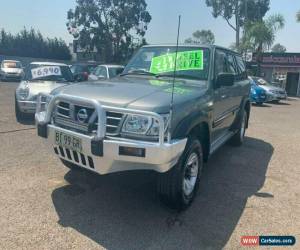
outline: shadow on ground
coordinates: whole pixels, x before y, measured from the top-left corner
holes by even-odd
[[[161,204],[155,193],[155,186],[156,174],[147,172],[129,172],[105,176],[99,176],[81,171],[69,171],[64,178],[71,184],[55,189],[52,194],[53,202],[59,218],[58,223],[65,227],[70,227],[104,247],[110,249],[220,249],[225,246],[233,232],[245,208],[247,199],[254,195],[259,199],[271,199],[274,195],[258,192],[263,186],[268,165],[273,153],[273,147],[268,142],[252,138],[247,138],[243,147],[235,148],[226,145],[212,156],[204,171],[198,196],[190,208],[186,211],[180,214],[168,209]]]
[[[279,102],[273,101],[275,102],[271,102],[272,104],[277,105],[282,105],[282,106],[286,105],[287,106],[292,104],[285,102],[281,101]]]
[[[259,104],[253,103],[252,105],[256,107],[267,108],[271,108],[272,106],[268,104],[264,103],[263,104]]]

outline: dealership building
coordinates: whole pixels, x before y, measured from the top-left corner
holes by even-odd
[[[269,52],[271,53],[263,53],[261,67],[261,71],[262,77],[272,84],[280,86],[285,88],[289,96],[300,96],[300,53],[275,53]],[[248,68],[252,71],[257,70],[257,61],[254,53],[250,58],[249,56],[247,62]]]

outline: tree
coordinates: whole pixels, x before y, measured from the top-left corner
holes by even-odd
[[[299,10],[296,15],[297,22],[300,22],[300,10]]]
[[[252,21],[250,22],[261,20],[265,15],[269,9],[270,0],[258,0],[260,1],[254,0],[206,0],[206,5],[212,8],[212,15],[216,18],[220,16],[224,18],[230,27],[235,31],[236,35],[236,47],[239,48],[240,44],[240,31],[248,21]],[[232,19],[234,19],[234,23],[232,23]]]
[[[274,45],[271,50],[273,51],[271,52],[281,53],[285,53],[287,49],[286,48],[286,47],[278,43]]]
[[[145,0],[129,0],[125,1],[121,0],[77,0],[77,5],[74,10],[69,10],[67,18],[68,18],[67,26],[69,31],[78,41],[80,46],[85,49],[90,51],[96,49],[102,54],[105,61],[108,62],[121,62],[125,60],[128,55],[128,51],[132,51],[135,36],[140,40],[144,37],[148,25],[151,20],[151,16],[147,10],[147,5]]]
[[[200,30],[202,31],[197,30],[192,34],[193,38],[189,38],[185,40],[185,43],[189,43],[204,44],[214,44],[215,42],[215,37],[212,31],[210,30]]]
[[[273,44],[275,40],[275,38],[276,32],[284,27],[285,21],[284,17],[280,14],[276,14],[269,16],[267,19],[250,23],[247,26],[247,31],[244,36],[244,41],[249,44],[253,51],[262,51],[270,49],[270,48]]]
[[[41,58],[63,60],[70,60],[71,58],[70,52],[68,47],[64,41],[60,39],[56,38],[51,39],[49,38],[44,38],[40,32],[33,29],[27,30],[25,27],[24,29],[15,35],[14,35],[2,29],[0,33],[0,54],[12,56],[32,57],[37,58]]]
[[[269,50],[273,44],[275,40],[276,32],[284,27],[285,21],[283,16],[279,14],[275,14],[268,17],[267,19],[250,23],[247,24],[247,31],[244,35],[243,39],[243,46],[245,49],[244,53],[248,50],[256,53],[257,60],[258,66],[258,74],[260,74],[260,67],[262,59],[262,54],[265,50]]]

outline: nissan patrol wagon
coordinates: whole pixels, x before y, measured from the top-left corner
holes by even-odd
[[[240,146],[243,142],[250,114],[250,85],[242,57],[233,51],[217,46],[183,45],[179,46],[166,45],[164,46],[144,46],[134,55],[120,76],[110,80],[80,83],[55,89],[49,94],[39,94],[36,118],[38,135],[44,138],[52,145],[53,153],[57,155],[65,166],[72,169],[81,168],[103,175],[115,172],[133,170],[151,170],[157,172],[157,190],[163,202],[172,207],[181,210],[187,208],[195,198],[200,181],[203,165],[215,151],[228,141],[233,145]]]

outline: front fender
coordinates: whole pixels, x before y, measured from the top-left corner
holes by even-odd
[[[211,130],[211,125],[212,127],[209,117],[212,116],[208,113],[202,111],[198,111],[190,114],[182,119],[175,128],[172,134],[172,138],[181,139],[185,138],[189,135],[193,128],[202,123],[206,123],[208,126],[210,132]]]

